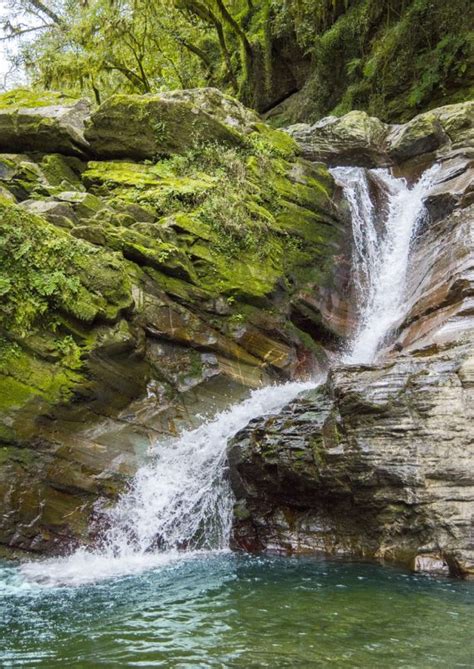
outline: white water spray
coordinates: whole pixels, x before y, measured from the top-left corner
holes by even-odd
[[[108,578],[132,574],[163,565],[182,557],[192,558],[193,551],[221,550],[228,548],[232,519],[233,497],[226,471],[226,449],[229,439],[248,424],[252,419],[278,411],[301,392],[315,386],[315,382],[294,382],[253,391],[248,399],[220,413],[212,420],[193,430],[184,432],[180,437],[166,443],[157,444],[152,461],[137,472],[130,488],[107,514],[110,524],[101,547],[93,550],[80,549],[68,557],[23,564],[21,570],[29,580],[46,585],[80,585]],[[178,552],[185,547],[187,552]]]
[[[343,362],[350,364],[370,364],[374,361],[390,334],[401,322],[406,312],[405,290],[410,248],[418,226],[427,213],[423,202],[432,186],[439,167],[434,164],[410,189],[404,178],[394,178],[387,169],[375,169],[369,171],[384,189],[387,200],[386,212],[377,211],[370,194],[366,169],[355,167],[339,167],[332,170],[333,175],[342,186],[351,211],[353,236],[353,247],[352,270],[356,298],[360,308],[358,324],[348,352],[343,357]]]

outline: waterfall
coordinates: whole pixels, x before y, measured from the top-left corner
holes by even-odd
[[[106,532],[100,547],[93,549],[81,548],[68,557],[24,564],[21,568],[23,574],[28,580],[47,585],[80,585],[108,578],[128,575],[165,564],[171,560],[193,556],[193,551],[227,549],[229,542],[234,501],[226,471],[226,449],[228,440],[255,418],[276,412],[303,391],[315,386],[315,382],[290,382],[253,391],[249,398],[220,413],[213,419],[171,441],[155,444],[150,462],[139,469],[129,488],[106,514],[109,528]]]
[[[367,170],[356,167],[340,167],[330,170],[342,187],[351,212],[353,237],[352,276],[355,300],[359,306],[358,322],[350,345],[341,360],[348,364],[369,364],[373,362],[393,331],[402,321],[406,313],[405,288],[411,245],[419,225],[426,215],[426,209],[423,202],[433,184],[439,166],[435,165],[426,171],[410,189],[404,178],[396,178],[386,169]],[[387,202],[385,206],[376,207],[370,193],[369,177],[381,187]]]
[[[228,441],[252,419],[276,412],[303,391],[318,384],[314,381],[271,386],[252,392],[249,398],[220,413],[212,420],[169,441],[156,444],[149,462],[139,469],[130,486],[113,508],[105,512],[108,528],[99,547],[93,549],[81,548],[68,557],[23,564],[21,570],[28,580],[50,585],[79,585],[103,579],[136,573],[178,559],[190,557],[197,551],[220,550],[228,548],[232,520],[233,498],[226,470],[226,449]],[[344,363],[372,363],[388,336],[404,316],[404,293],[410,248],[417,226],[425,214],[423,201],[433,181],[437,168],[429,169],[411,189],[403,179],[393,177],[387,169],[366,170],[355,167],[341,167],[330,170],[342,187],[351,212],[353,233],[353,280],[355,296],[360,306],[359,321],[349,349],[341,358]],[[369,176],[381,185],[386,199],[386,206],[376,208],[371,197]]]

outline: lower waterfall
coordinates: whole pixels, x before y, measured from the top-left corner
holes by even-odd
[[[314,382],[296,382],[266,387],[252,392],[249,398],[218,414],[215,418],[195,429],[184,432],[181,436],[166,443],[160,443],[150,462],[139,469],[128,491],[124,493],[115,506],[106,513],[109,527],[100,547],[92,550],[81,548],[68,557],[22,564],[22,574],[29,580],[48,585],[78,585],[139,572],[162,565],[196,551],[219,550],[228,548],[232,518],[233,497],[226,471],[226,447],[229,439],[254,418],[277,411],[303,391],[314,387]]]
[[[23,564],[20,571],[27,580],[48,585],[78,585],[140,572],[192,554],[196,551],[222,550],[228,547],[232,520],[233,498],[226,471],[226,447],[229,439],[253,419],[277,411],[303,391],[316,386],[317,380],[307,382],[294,382],[253,391],[249,398],[220,413],[213,419],[173,440],[156,445],[150,461],[138,471],[129,488],[106,514],[108,528],[99,547],[93,549],[81,548],[68,557]],[[351,212],[353,233],[353,285],[359,308],[358,325],[348,349],[339,357],[342,363],[370,363],[375,359],[390,333],[403,316],[405,283],[411,245],[417,226],[425,215],[424,201],[437,171],[436,165],[424,173],[417,183],[410,189],[404,179],[394,177],[385,169],[367,170],[356,167],[332,168],[332,174],[342,187]],[[385,201],[383,207],[377,208],[371,199],[369,178],[377,181],[383,190]]]

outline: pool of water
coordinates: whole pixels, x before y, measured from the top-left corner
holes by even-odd
[[[474,584],[415,575],[399,570],[370,564],[335,562],[305,558],[255,557],[223,553],[188,556],[141,574],[79,587],[49,587],[28,583],[15,566],[5,563],[0,566],[0,667],[153,667],[180,668],[232,667],[245,668],[269,667],[273,669],[314,667],[450,669],[473,666],[474,653],[472,635]]]

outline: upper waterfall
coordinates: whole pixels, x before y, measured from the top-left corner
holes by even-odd
[[[418,226],[426,215],[424,201],[432,185],[439,168],[436,164],[422,174],[418,181],[410,188],[405,179],[395,177],[386,169],[367,170],[357,167],[338,167],[331,170],[333,175],[342,186],[351,212],[353,239],[352,270],[355,298],[358,305],[358,322],[351,342],[342,359],[347,364],[368,364],[374,361],[390,334],[402,320],[406,312],[405,295],[406,280],[410,254],[410,248]],[[380,184],[386,199],[386,205],[378,208],[371,196],[368,174]]]

